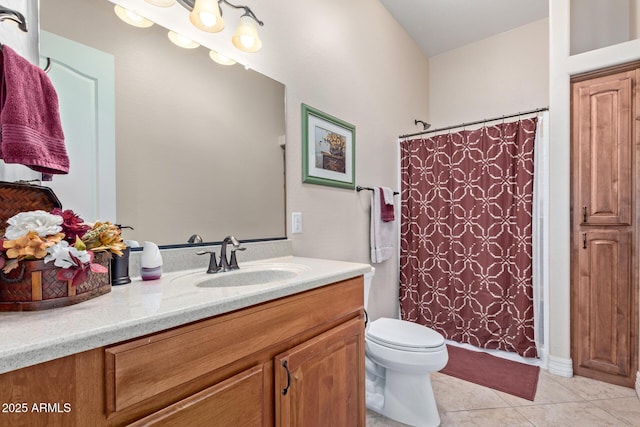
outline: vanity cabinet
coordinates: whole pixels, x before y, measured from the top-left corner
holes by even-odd
[[[361,276],[125,342],[92,350],[0,375],[0,402],[25,403],[28,410],[0,413],[0,425],[51,426],[187,425],[192,426],[215,426],[332,425],[365,426],[363,277]],[[32,404],[41,402],[59,405],[60,410],[39,412],[31,410]],[[287,395],[281,394],[288,380],[283,361],[289,366],[290,381]]]

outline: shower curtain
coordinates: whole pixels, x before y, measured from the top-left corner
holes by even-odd
[[[426,325],[452,340],[484,348],[515,352],[524,357],[535,357],[532,274],[532,224],[533,152],[536,129],[536,117],[469,130],[401,142],[402,223],[400,249],[400,295],[401,315],[403,319]]]

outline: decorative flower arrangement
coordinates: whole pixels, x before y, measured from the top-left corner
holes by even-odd
[[[89,271],[97,273],[108,273],[104,266],[93,262],[94,252],[109,251],[119,256],[126,247],[121,236],[121,230],[117,225],[106,222],[87,223],[71,210],[63,210],[57,208],[49,212],[38,210],[18,213],[7,220],[8,226],[5,231],[4,237],[0,239],[0,267],[3,273],[8,273],[20,266],[22,261],[43,259],[45,263],[52,262],[58,268],[57,279],[63,281],[72,280],[72,284],[76,285],[86,281]]]

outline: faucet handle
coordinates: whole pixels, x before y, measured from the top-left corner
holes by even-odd
[[[196,252],[197,255],[201,255],[210,254],[210,258],[209,265],[207,270],[207,274],[213,274],[218,272],[221,268],[217,263],[216,257],[216,253],[213,251],[200,251]]]
[[[229,270],[234,270],[239,269],[236,256],[236,251],[243,251],[247,249],[244,247],[232,247],[231,252],[231,256]]]

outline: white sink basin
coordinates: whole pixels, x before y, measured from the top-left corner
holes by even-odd
[[[240,265],[240,269],[227,272],[220,272],[212,274],[200,273],[184,276],[178,279],[183,284],[187,282],[201,288],[216,288],[267,285],[282,283],[295,279],[302,273],[310,269],[305,266],[297,264],[277,263],[270,263],[268,264],[257,264],[244,267]]]

